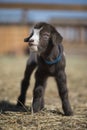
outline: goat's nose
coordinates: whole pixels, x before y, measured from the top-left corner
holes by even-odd
[[[31,39],[29,41],[29,45],[32,46],[34,41],[35,40]]]
[[[30,39],[29,42],[30,43],[34,42],[34,40],[32,39]]]

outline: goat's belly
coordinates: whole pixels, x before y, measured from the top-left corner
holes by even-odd
[[[49,76],[55,76],[56,72],[54,65],[52,68],[52,66],[50,67],[46,67],[45,69],[45,66],[42,70],[44,73],[45,74]]]

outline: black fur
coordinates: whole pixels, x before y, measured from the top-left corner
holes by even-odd
[[[35,25],[34,28],[38,29],[42,27],[42,29],[40,32],[40,36],[38,50],[40,50],[39,56],[37,53],[37,62],[35,61],[30,62],[32,63],[27,64],[25,72],[24,79],[22,80],[21,87],[21,93],[18,99],[18,104],[17,102],[18,107],[20,104],[21,106],[20,101],[23,105],[25,102],[25,98],[27,89],[29,85],[30,79],[30,77],[33,71],[36,67],[36,66],[38,67],[35,74],[35,81],[36,79],[35,86],[33,92],[33,104],[32,102],[33,111],[36,112],[40,111],[43,107],[44,109],[44,95],[46,86],[46,82],[49,76],[53,76],[54,77],[57,84],[57,86],[62,103],[62,107],[65,115],[68,116],[73,114],[69,101],[68,96],[67,84],[67,80],[65,72],[65,67],[66,63],[65,61],[65,57],[63,53],[62,37],[56,30],[53,26],[46,23],[39,23]],[[62,55],[61,59],[58,63],[50,65],[46,64],[45,61],[46,60],[52,61],[59,55],[59,51],[58,46],[60,47],[61,51],[61,55]],[[27,38],[26,37],[25,42],[29,42],[30,36],[31,38],[32,34]],[[46,34],[45,36],[44,38],[44,34]]]

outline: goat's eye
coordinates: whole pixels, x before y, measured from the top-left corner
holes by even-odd
[[[48,39],[49,39],[50,34],[46,33],[44,33],[43,36],[43,38]]]

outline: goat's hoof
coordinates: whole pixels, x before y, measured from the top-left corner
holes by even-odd
[[[69,111],[65,113],[65,116],[73,116],[74,115],[72,111]]]

